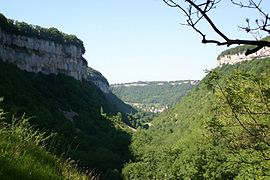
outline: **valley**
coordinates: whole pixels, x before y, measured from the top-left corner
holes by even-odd
[[[110,85],[105,76],[100,72],[88,66],[87,60],[83,56],[85,49],[82,41],[75,36],[66,34],[55,28],[46,28],[12,20],[0,14],[0,150],[0,163],[5,165],[0,167],[0,179],[102,179],[106,180],[181,179],[268,179],[270,175],[270,73],[270,64],[269,49],[266,48],[263,55],[244,59],[236,59],[247,46],[238,46],[222,52],[218,58],[219,66],[206,72],[205,77],[201,80],[153,81],[142,81]]]
[[[184,97],[193,87],[200,82],[197,80],[181,80],[177,81],[154,81],[144,82],[140,81],[131,83],[115,84],[109,85],[113,93],[126,103],[140,110],[148,112],[156,113],[160,113],[175,105],[175,103],[180,101],[182,97]]]

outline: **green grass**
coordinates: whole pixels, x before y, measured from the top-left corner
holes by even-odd
[[[3,121],[5,117],[4,112],[0,109],[0,154],[0,179],[5,180],[24,179],[31,180],[42,179],[47,180],[74,179],[91,179],[91,177],[79,171],[75,166],[68,162],[50,153],[46,150],[45,145],[47,139],[51,137],[40,132],[30,125],[28,121],[29,119],[25,118],[24,116],[19,119],[13,118],[12,120],[12,124],[8,124]]]

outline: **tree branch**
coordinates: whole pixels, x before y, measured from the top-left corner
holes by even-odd
[[[168,6],[173,8],[177,8],[182,11],[187,18],[187,25],[194,29],[198,33],[202,36],[202,43],[206,44],[213,43],[219,46],[225,45],[229,47],[229,46],[234,44],[239,45],[255,45],[256,47],[252,49],[248,49],[245,54],[248,55],[254,53],[258,51],[264,47],[270,47],[270,42],[265,40],[251,40],[235,39],[231,39],[221,31],[207,14],[210,10],[214,9],[221,0],[207,0],[203,3],[197,4],[195,0],[188,0],[182,1],[188,5],[187,11],[184,7],[184,5],[181,5],[175,2],[175,0],[163,0]],[[269,30],[270,25],[269,23],[270,19],[268,15],[260,8],[262,0],[257,3],[254,2],[254,0],[249,0],[249,4],[245,4],[241,2],[237,2],[234,0],[230,0],[233,4],[242,8],[247,8],[254,9],[258,10],[260,14],[265,18],[262,21],[262,25],[260,25],[259,20],[255,20],[259,27],[255,28],[250,28],[249,23],[249,19],[247,19],[248,27],[244,28],[245,27],[239,27],[244,29],[248,32],[258,30],[264,31],[270,34],[270,28]],[[215,40],[210,40],[206,39],[206,35],[198,28],[196,26],[201,20],[205,20],[218,36],[225,40],[223,41]],[[193,18],[195,13],[198,17]]]

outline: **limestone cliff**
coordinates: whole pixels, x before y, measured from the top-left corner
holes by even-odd
[[[251,59],[259,58],[270,57],[270,47],[265,47],[254,53],[247,56],[246,57],[245,53],[248,49],[252,49],[256,47],[255,46],[249,45],[240,45],[242,46],[237,46],[233,48],[228,49],[224,51],[217,57],[219,67],[220,66],[222,66],[224,64],[235,64],[244,61],[253,60]],[[269,41],[270,41],[270,36],[268,36],[263,38],[260,40]]]
[[[73,77],[78,80],[87,79],[87,62],[82,56],[82,51],[81,47],[71,44],[65,43],[67,44],[59,43],[55,42],[55,41],[40,39],[36,37],[31,37],[15,34],[10,33],[5,31],[0,26],[0,59],[5,62],[13,63],[19,68],[27,71],[36,73],[40,72],[44,74],[55,74],[62,73]]]
[[[103,93],[108,94],[110,93],[110,88],[109,84],[107,80],[101,73],[96,70],[95,70],[92,68],[88,67],[88,73],[87,80],[93,82]]]
[[[269,47],[265,47],[255,53],[251,54],[247,56],[246,56],[244,52],[240,52],[233,54],[222,55],[218,57],[218,65],[221,66],[224,64],[235,64],[244,61],[253,60],[251,59],[260,58],[269,57],[270,55],[270,49]]]

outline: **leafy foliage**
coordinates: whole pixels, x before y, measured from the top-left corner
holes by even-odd
[[[140,130],[133,136],[132,141],[131,148],[134,154],[133,161],[127,164],[122,171],[125,179],[267,179],[270,175],[270,165],[269,156],[270,152],[269,139],[270,135],[269,126],[270,122],[269,99],[270,80],[269,76],[270,64],[270,58],[267,59],[255,60],[235,65],[226,65],[221,68],[217,68],[206,76],[197,87],[192,90],[184,99],[173,108],[152,121],[153,126],[146,130]]]
[[[127,114],[129,122],[130,122],[133,127],[138,128],[144,128],[148,129],[151,124],[151,121],[156,117],[158,117],[158,114],[152,112],[138,111],[135,113],[131,113]]]
[[[243,166],[237,177],[245,178],[253,178],[255,179],[263,177],[269,177],[270,167],[270,146],[269,142],[270,138],[270,111],[269,107],[270,103],[269,99],[270,79],[265,72],[254,74],[241,71],[236,71],[231,75],[222,83],[217,83],[214,87],[215,94],[219,100],[217,105],[215,117],[210,122],[209,128],[216,146],[220,146],[227,150],[227,163],[234,163]],[[220,78],[213,72],[211,72],[211,76],[215,76],[215,78]]]

